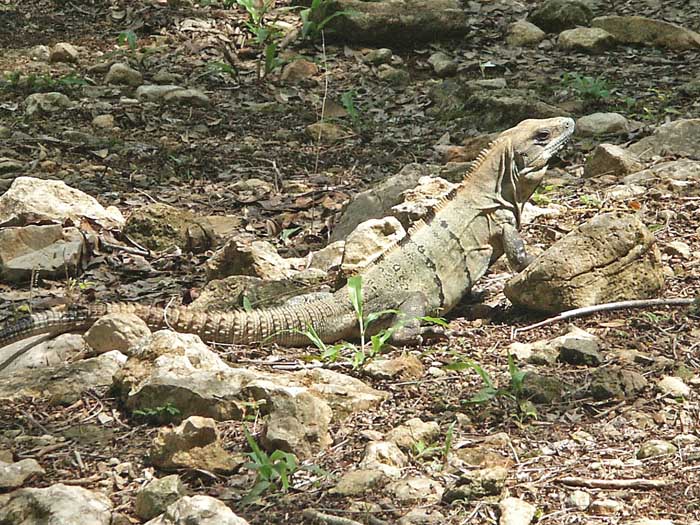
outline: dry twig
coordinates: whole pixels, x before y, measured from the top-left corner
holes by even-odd
[[[675,483],[674,481],[670,481],[646,479],[598,479],[574,477],[565,477],[557,480],[558,482],[568,486],[605,489],[657,489],[666,487]]]

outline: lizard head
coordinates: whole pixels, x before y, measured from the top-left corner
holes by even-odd
[[[529,119],[506,131],[499,136],[509,139],[513,150],[513,159],[517,168],[516,193],[516,200],[521,203],[525,202],[530,197],[542,180],[546,171],[548,161],[565,146],[574,132],[575,124],[573,119],[566,117],[557,117],[548,119]]]

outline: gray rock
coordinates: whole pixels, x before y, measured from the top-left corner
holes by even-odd
[[[622,114],[609,112],[607,113],[593,113],[579,118],[576,122],[576,134],[583,136],[594,136],[600,134],[606,134],[610,133],[621,134],[627,133],[631,127],[629,122]]]
[[[85,342],[99,355],[116,349],[128,356],[131,349],[151,335],[151,331],[143,320],[133,314],[108,314],[97,320],[90,328],[85,335]]]
[[[9,190],[0,196],[0,226],[20,226],[37,222],[55,222],[61,224],[68,220],[79,225],[84,217],[90,219],[104,227],[121,228],[124,223],[124,219],[118,209],[111,206],[105,209],[95,198],[68,186],[63,181],[45,180],[29,177],[18,177],[13,182]]]
[[[617,177],[622,177],[634,173],[643,169],[644,165],[637,156],[628,150],[616,145],[610,144],[599,144],[587,158],[584,167],[584,177],[588,178],[593,177],[610,175]]]
[[[85,244],[85,239],[78,228],[64,228],[59,225],[12,227],[0,229],[0,278],[12,282],[28,281],[37,270],[42,275],[50,277],[57,277],[74,276],[80,273]]]
[[[668,254],[672,256],[677,256],[682,258],[688,260],[692,259],[692,254],[691,247],[686,243],[682,241],[670,241],[663,247],[663,251]]]
[[[78,50],[70,43],[57,43],[51,50],[48,59],[49,62],[53,63],[57,62],[72,63],[78,63],[79,54]]]
[[[660,156],[673,155],[681,157],[700,158],[700,119],[681,119],[659,126],[652,135],[644,138],[628,147],[629,151],[646,161],[656,155]]]
[[[406,232],[400,222],[392,216],[381,219],[371,219],[362,223],[347,237],[341,269],[346,274],[356,273],[368,265],[406,236]]]
[[[46,93],[34,93],[28,96],[24,102],[26,115],[31,116],[38,113],[53,113],[72,108],[75,104],[65,95],[58,92],[50,92]]]
[[[328,28],[333,30],[332,38],[345,42],[386,45],[397,44],[415,45],[416,43],[463,36],[470,30],[464,11],[459,0],[433,0],[427,3],[422,0],[382,0],[370,2],[359,0],[340,0],[334,4],[337,9],[348,12],[345,16],[336,17],[328,24]]]
[[[595,499],[591,504],[588,510],[591,514],[598,515],[612,515],[616,514],[620,512],[624,509],[624,504],[619,501],[611,499]]]
[[[537,8],[529,14],[528,20],[543,30],[548,33],[556,33],[579,26],[588,26],[593,16],[590,7],[583,2],[578,0],[547,0],[541,6]]]
[[[530,371],[523,376],[522,391],[523,397],[534,403],[541,404],[549,404],[559,402],[563,398],[566,391],[565,385],[558,379],[552,376],[547,376]]]
[[[364,61],[371,64],[376,65],[383,64],[391,62],[393,54],[392,50],[387,48],[378,48],[380,49],[369,50],[364,56]]]
[[[185,89],[177,85],[142,85],[137,88],[135,94],[136,98],[141,101],[154,102],[161,102],[164,98],[166,94],[176,91]]]
[[[640,374],[634,371],[616,368],[599,368],[593,372],[589,389],[592,396],[595,400],[619,399],[629,399],[633,398],[642,390],[647,386],[647,380]]]
[[[700,162],[695,160],[687,159],[679,159],[677,160],[662,162],[647,169],[635,172],[625,177],[622,181],[626,184],[656,185],[662,182],[664,187],[670,188],[676,191],[682,191],[686,194],[689,187],[700,187]]]
[[[148,520],[153,518],[164,512],[168,506],[184,496],[186,492],[185,487],[178,475],[174,474],[158,479],[154,479],[144,486],[140,488],[136,496],[135,507],[135,511],[138,516],[144,520]]]
[[[379,79],[388,83],[396,87],[404,87],[410,82],[410,75],[406,70],[394,67],[387,64],[381,64],[377,70],[377,75]]]
[[[0,523],[24,525],[41,523],[61,525],[111,525],[112,504],[109,499],[103,494],[91,491],[81,487],[55,484],[45,488],[24,488],[16,490],[8,494],[0,494]]]
[[[664,278],[660,255],[654,236],[634,214],[608,213],[596,216],[557,242],[505,285],[504,294],[515,304],[546,312],[556,312],[608,302],[654,297],[663,286]]]
[[[266,241],[255,241],[249,243],[235,237],[226,242],[206,263],[205,269],[209,280],[222,278],[231,275],[246,275],[260,278],[267,281],[276,281],[288,279],[297,276],[300,271],[296,260],[285,259],[278,254],[276,248],[270,243]]]
[[[700,34],[680,26],[663,21],[637,16],[602,16],[592,20],[591,25],[605,30],[612,34],[618,41],[629,44],[653,45],[678,50],[700,49]]]
[[[10,376],[0,378],[0,402],[5,402],[24,397],[34,397],[44,399],[48,399],[51,404],[70,404],[76,401],[87,391],[98,388],[111,386],[113,376],[125,362],[126,356],[116,351],[103,354],[95,358],[87,359],[62,366],[22,370]]]
[[[402,195],[403,201],[390,209],[392,214],[396,216],[402,224],[408,227],[412,222],[425,217],[458,185],[449,182],[439,177],[421,177],[415,187],[407,190]]]
[[[331,242],[344,239],[361,223],[369,219],[384,217],[391,214],[390,209],[401,201],[403,191],[415,187],[422,176],[434,174],[440,170],[438,166],[419,164],[407,164],[395,175],[388,178],[373,188],[357,194],[349,203],[338,222],[333,229],[331,236]]]
[[[500,517],[499,521],[499,525],[528,525],[534,517],[537,510],[535,506],[519,498],[512,497],[508,497],[499,502]]]
[[[124,85],[135,87],[140,86],[143,82],[143,77],[140,72],[132,68],[128,64],[122,63],[115,63],[110,68],[105,78],[105,83],[109,84]]]
[[[309,138],[316,142],[317,141],[328,144],[340,141],[351,137],[352,133],[348,129],[328,121],[320,121],[306,126],[305,133]]]
[[[428,63],[432,66],[435,73],[440,77],[445,77],[454,75],[457,71],[457,63],[444,53],[442,52],[435,52],[428,59]]]
[[[94,117],[92,121],[92,125],[97,128],[104,129],[111,129],[115,127],[115,120],[113,116],[108,114],[103,115],[98,115]]]
[[[598,345],[594,340],[578,339],[572,339],[561,345],[559,356],[559,361],[574,365],[598,366],[603,363],[603,358],[598,349]]]
[[[14,489],[23,485],[27,479],[37,476],[45,474],[45,471],[36,460],[27,458],[16,462],[6,462],[0,461],[0,490]]]
[[[508,28],[506,36],[506,44],[513,46],[533,46],[538,44],[546,37],[546,33],[534,24],[524,20],[520,20],[512,23]]]
[[[672,455],[676,454],[677,450],[677,447],[668,441],[657,439],[653,439],[643,443],[640,447],[636,455],[637,459],[641,460],[653,457]]]
[[[144,525],[190,525],[194,524],[201,525],[248,525],[247,521],[238,516],[222,502],[209,496],[199,495],[191,497],[185,496],[170,505],[163,514],[149,521]]]
[[[50,52],[50,48],[45,45],[37,45],[32,47],[29,51],[28,56],[36,60],[45,61],[49,61]]]

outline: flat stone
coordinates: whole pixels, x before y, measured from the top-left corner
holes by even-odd
[[[14,489],[23,485],[25,481],[33,477],[45,474],[45,471],[36,460],[27,458],[16,462],[7,462],[0,461],[0,490]]]
[[[534,517],[537,510],[535,506],[519,498],[509,497],[499,501],[500,516],[499,525],[528,525]]]
[[[132,68],[128,64],[122,63],[115,63],[110,68],[105,78],[105,83],[109,84],[126,85],[134,87],[140,86],[143,82],[143,77],[140,72]]]
[[[155,479],[151,481],[146,485],[140,488],[136,496],[135,509],[136,514],[142,519],[147,520],[154,518],[165,511],[167,507],[185,495],[185,487],[182,481],[178,475],[174,474],[159,479]]]
[[[605,30],[612,34],[617,40],[624,43],[633,44],[653,45],[678,50],[700,49],[700,34],[672,23],[638,16],[603,16],[592,19],[591,25]]]
[[[616,42],[615,37],[603,29],[597,28],[580,27],[563,31],[559,34],[558,41],[558,46],[565,50],[579,51],[592,54],[598,54],[610,49],[615,46]]]
[[[610,112],[603,113],[599,112],[580,117],[576,122],[576,134],[584,136],[592,136],[600,134],[607,134],[611,133],[620,134],[626,134],[630,129],[630,123],[624,116],[618,113]]]
[[[534,24],[524,20],[520,20],[509,24],[506,36],[506,44],[513,46],[533,46],[538,44],[546,37],[546,33]]]

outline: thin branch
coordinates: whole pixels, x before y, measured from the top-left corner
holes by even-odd
[[[604,489],[655,489],[664,488],[673,484],[677,481],[671,481],[648,479],[598,479],[574,477],[563,477],[556,481],[568,486]]]
[[[700,297],[695,298],[686,298],[652,299],[623,301],[607,303],[574,309],[563,312],[555,316],[533,324],[523,327],[514,329],[512,333],[512,339],[519,333],[523,332],[565,320],[590,315],[596,313],[604,312],[623,309],[638,308],[646,308],[660,306],[689,306],[695,304],[700,306]]]
[[[314,522],[319,522],[331,525],[362,525],[360,522],[350,519],[323,513],[314,509],[308,508],[303,511],[303,517],[308,520]]]

